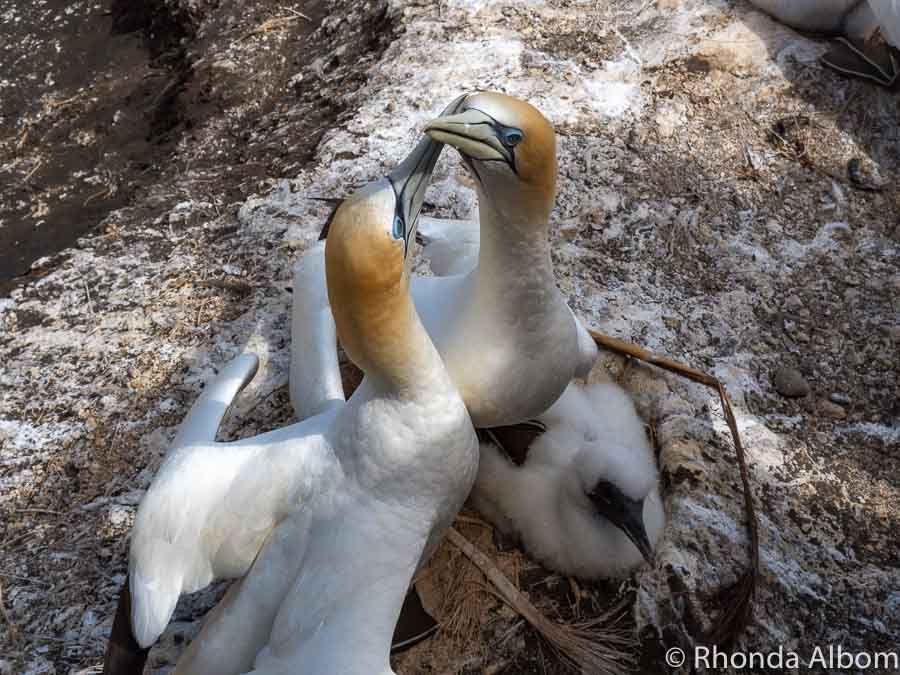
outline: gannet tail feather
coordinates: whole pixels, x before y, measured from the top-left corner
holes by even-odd
[[[180,447],[194,443],[214,441],[219,427],[234,399],[254,377],[258,369],[259,363],[258,357],[253,354],[243,354],[230,362],[206,387],[192,407],[182,424],[173,442],[173,447]]]
[[[149,652],[149,648],[142,647],[136,640],[131,627],[131,595],[127,576],[120,593],[118,604],[111,631],[103,666],[102,675],[142,675]]]

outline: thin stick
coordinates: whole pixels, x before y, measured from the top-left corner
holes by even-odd
[[[636,345],[589,329],[590,335],[599,346],[610,351],[646,362],[717,390],[725,418],[733,439],[742,483],[745,511],[750,542],[750,566],[739,578],[733,586],[720,590],[720,599],[728,598],[727,606],[715,627],[703,638],[710,643],[722,646],[730,644],[744,629],[752,616],[752,606],[759,569],[759,553],[758,522],[751,489],[745,455],[728,395],[724,386],[717,378],[668,358],[656,355]]]
[[[307,15],[299,11],[292,8],[284,8],[288,11],[299,17],[304,19],[308,21],[312,21],[312,19]]]
[[[24,182],[28,182],[31,178],[43,165],[43,161],[42,159],[37,162],[34,166],[25,176],[23,180]]]
[[[537,630],[568,664],[584,672],[600,675],[618,675],[628,670],[634,659],[629,650],[635,646],[635,640],[628,630],[614,627],[617,620],[611,620],[618,608],[590,622],[576,625],[564,625],[553,622],[537,609],[488,557],[454,529],[450,528],[447,534],[448,540],[464,554],[485,576],[496,589],[498,597],[516,611]]]

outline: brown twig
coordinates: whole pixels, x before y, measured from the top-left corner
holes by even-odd
[[[728,395],[724,386],[717,378],[668,358],[656,355],[634,344],[590,330],[591,336],[599,346],[610,351],[646,362],[716,390],[719,396],[726,422],[732,435],[740,471],[750,544],[750,565],[733,586],[721,590],[720,597],[728,597],[729,601],[714,629],[703,638],[706,642],[722,646],[730,644],[747,625],[752,615],[752,606],[759,569],[759,553],[758,522],[751,489],[745,455]]]
[[[241,42],[259,34],[264,34],[273,31],[285,28],[291,23],[300,18],[310,20],[309,17],[298,12],[291,16],[271,17],[258,26],[240,37],[238,41]]]
[[[635,640],[627,629],[615,627],[622,615],[618,607],[592,621],[579,624],[568,625],[555,623],[538,610],[486,555],[454,529],[450,528],[447,535],[448,540],[464,554],[485,576],[493,585],[498,596],[532,625],[560,656],[563,660],[580,672],[585,672],[600,675],[617,675],[628,670],[634,661],[630,651],[635,645]]]
[[[73,103],[81,97],[81,94],[77,94],[65,100],[54,102],[52,101],[48,103],[48,108],[52,110],[60,108],[68,105]]]
[[[32,177],[43,165],[43,160],[39,159],[31,169],[24,177],[23,182],[28,182]]]

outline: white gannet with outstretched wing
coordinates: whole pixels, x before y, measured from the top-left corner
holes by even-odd
[[[477,441],[466,410],[417,314],[409,294],[408,251],[424,192],[441,145],[425,138],[397,170],[346,199],[336,213],[325,248],[327,286],[337,332],[347,353],[367,375],[366,383],[342,406],[292,426],[232,443],[215,443],[190,429],[182,433],[141,504],[133,531],[129,571],[131,624],[138,646],[149,647],[163,631],[180,594],[201,588],[216,578],[239,577],[179,662],[176,673],[241,673],[255,665],[263,672],[391,673],[388,659],[393,630],[412,575],[433,550],[467,496],[477,469]]]
[[[822,59],[824,64],[842,73],[870,80],[887,87],[893,86],[900,75],[900,61],[897,54],[888,47],[880,48],[865,43],[879,28],[886,42],[894,48],[900,48],[900,0],[749,0],[753,5],[785,24],[801,30],[841,35],[832,48]]]

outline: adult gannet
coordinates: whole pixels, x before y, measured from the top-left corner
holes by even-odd
[[[572,383],[554,405],[534,422],[498,430],[482,430],[478,476],[472,494],[472,504],[504,533],[517,538],[531,555],[550,569],[581,578],[622,577],[645,559],[650,563],[653,550],[663,528],[665,518],[658,488],[658,474],[653,453],[631,399],[623,389],[612,383],[593,384],[585,387]],[[521,433],[530,436],[530,443],[522,440]]]
[[[141,504],[133,529],[129,572],[132,626],[137,645],[147,648],[165,628],[179,595],[203,587],[216,578],[239,577],[179,662],[176,673],[242,673],[255,665],[263,672],[304,672],[319,673],[391,673],[388,658],[393,630],[413,572],[431,554],[469,492],[477,469],[477,440],[464,405],[418,317],[409,294],[409,246],[428,180],[441,146],[426,137],[393,173],[351,195],[337,210],[325,247],[327,287],[338,336],[348,355],[366,374],[365,382],[344,405],[294,425],[235,443],[216,443],[188,432],[167,458]]]
[[[555,287],[547,240],[547,223],[555,189],[555,139],[549,123],[531,106],[506,95],[489,93],[467,97],[460,114],[435,119],[425,127],[431,138],[456,146],[477,179],[481,228],[477,260],[465,275],[413,279],[413,294],[418,308],[468,406],[481,414],[472,419],[498,437],[517,431],[498,427],[525,423],[545,412],[574,377],[588,372],[597,352],[593,341],[576,321]],[[553,543],[558,550],[571,548],[571,559],[547,554],[551,547],[532,537],[531,523],[539,523],[540,511],[527,499],[513,500],[502,487],[503,468],[492,454],[481,467],[472,498],[501,529],[516,530],[512,523],[523,523],[522,534],[527,546],[554,568],[593,577],[634,566],[649,549],[663,525],[652,455],[628,430],[641,425],[634,412],[620,424],[611,424],[603,406],[610,402],[617,414],[624,406],[612,396],[579,397],[576,389],[552,416],[554,432],[540,441],[543,448],[565,441],[559,451],[562,464],[538,470],[528,467],[507,472],[516,485],[543,481],[541,507],[554,508],[543,516],[546,524],[559,517],[572,526],[556,530]],[[295,267],[294,335],[300,335],[297,345],[307,344],[310,330],[322,326],[322,307],[309,299],[320,293],[307,273],[314,265],[314,253]],[[449,240],[440,249],[440,269],[448,269],[450,256],[471,250],[472,233],[461,248],[439,228],[431,230],[431,241]],[[634,515],[634,501],[650,495],[646,520],[649,536],[640,536],[639,521],[609,514]],[[329,406],[344,395],[338,374],[317,406]],[[593,527],[579,517],[598,519],[599,502],[586,497],[591,492],[610,501],[604,507],[607,515]],[[303,365],[309,373],[338,368],[318,356]],[[303,389],[305,380],[294,380],[290,388]],[[587,534],[597,535],[592,542],[575,541]],[[294,348],[293,362],[305,357]],[[603,436],[603,444],[592,444],[594,436]],[[549,402],[539,403],[541,391]],[[608,484],[610,490],[594,490]]]
[[[884,86],[893,86],[900,74],[900,62],[890,48],[881,49],[864,44],[878,28],[887,42],[895,48],[900,48],[900,0],[749,0],[752,4],[787,25],[806,31],[842,34],[831,49],[822,59],[824,64],[843,73],[872,80]]]
[[[598,351],[587,332],[574,317],[556,285],[550,255],[548,223],[555,197],[557,168],[555,132],[549,122],[532,105],[500,93],[487,92],[467,96],[458,114],[439,117],[426,124],[426,131],[433,139],[456,147],[478,180],[480,239],[477,262],[469,272],[449,277],[413,277],[412,294],[421,318],[457,386],[477,428],[512,424],[533,418],[551,406],[573,377],[588,374]],[[318,413],[343,398],[332,341],[325,325],[328,315],[315,296],[323,297],[315,282],[316,250],[303,256],[295,268],[292,350],[291,396],[299,418]],[[321,392],[318,400],[308,392]]]

